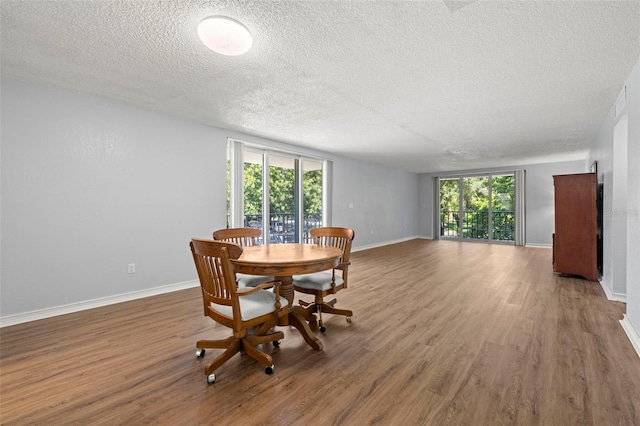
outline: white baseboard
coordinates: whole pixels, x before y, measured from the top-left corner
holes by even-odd
[[[410,236],[412,237],[401,238],[403,239],[394,240],[362,246],[352,248],[351,252],[361,251],[370,249],[389,245],[403,242],[416,239],[430,239],[430,238],[418,236]]]
[[[527,243],[526,242],[525,247],[530,248],[551,248],[554,247],[550,244],[541,244]]]
[[[34,311],[0,317],[0,328],[57,316],[114,304],[143,298],[172,292],[199,286],[199,280],[183,282],[137,291],[95,299]],[[352,252],[393,244],[423,237],[414,236],[392,241],[354,248]]]
[[[640,357],[640,335],[631,322],[626,314],[625,314],[622,321],[620,319],[620,323],[631,342],[639,357]]]
[[[200,286],[198,280],[184,282],[178,283],[142,290],[85,301],[34,311],[0,317],[0,328],[23,323],[52,317],[81,311],[104,306],[148,297]]]
[[[626,294],[616,293],[612,292],[607,284],[603,279],[599,283],[605,293],[607,299],[613,301],[626,303]]]

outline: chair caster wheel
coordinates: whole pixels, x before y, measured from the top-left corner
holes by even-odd
[[[199,359],[200,358],[204,357],[206,351],[204,350],[206,349],[199,349],[196,351],[196,355]]]
[[[279,347],[280,345],[280,341],[276,341],[278,340],[272,342],[272,343],[274,347]]]
[[[207,376],[207,382],[208,384],[212,384],[216,382],[215,381],[216,378],[214,373],[213,373]]]
[[[348,316],[347,315],[346,320],[349,324],[350,322],[351,324],[352,320],[350,316]]]
[[[326,327],[324,326],[322,326],[319,328],[320,332],[324,332],[326,331]]]
[[[271,367],[266,367],[265,369],[265,373],[269,375],[272,374],[273,374],[274,370],[274,365],[269,366]]]

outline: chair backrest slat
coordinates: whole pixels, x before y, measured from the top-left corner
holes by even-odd
[[[261,230],[253,228],[229,228],[227,229],[221,229],[213,232],[213,236],[214,240],[232,242],[242,247],[246,247],[255,245],[257,240],[262,234]]]
[[[324,227],[322,228],[314,228],[309,231],[311,236],[315,237],[316,244],[326,246],[332,246],[341,249],[343,253],[341,259],[341,263],[348,263],[349,261],[352,242],[355,236],[355,232],[351,229],[338,227]]]
[[[242,254],[242,247],[233,243],[193,238],[190,244],[203,294],[203,299],[205,314],[210,303],[233,306],[232,295],[236,289],[236,283],[232,265],[228,259],[236,259]]]

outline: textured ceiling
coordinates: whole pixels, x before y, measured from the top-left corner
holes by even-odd
[[[470,169],[584,158],[607,113],[640,54],[640,1],[346,1],[1,1],[1,70],[3,76],[99,95],[216,126],[416,172]],[[208,50],[197,38],[196,27],[200,20],[214,14],[227,15],[243,22],[255,37],[252,49],[241,57],[225,57]]]

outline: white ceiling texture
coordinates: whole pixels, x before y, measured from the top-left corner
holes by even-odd
[[[466,1],[444,0],[420,1],[240,1],[103,1],[1,1],[1,71],[4,76],[102,96],[215,126],[415,172],[471,169],[586,158],[586,153],[640,54],[640,1]],[[243,22],[255,38],[252,49],[243,56],[227,57],[208,50],[197,37],[196,24],[209,15],[225,15]]]

